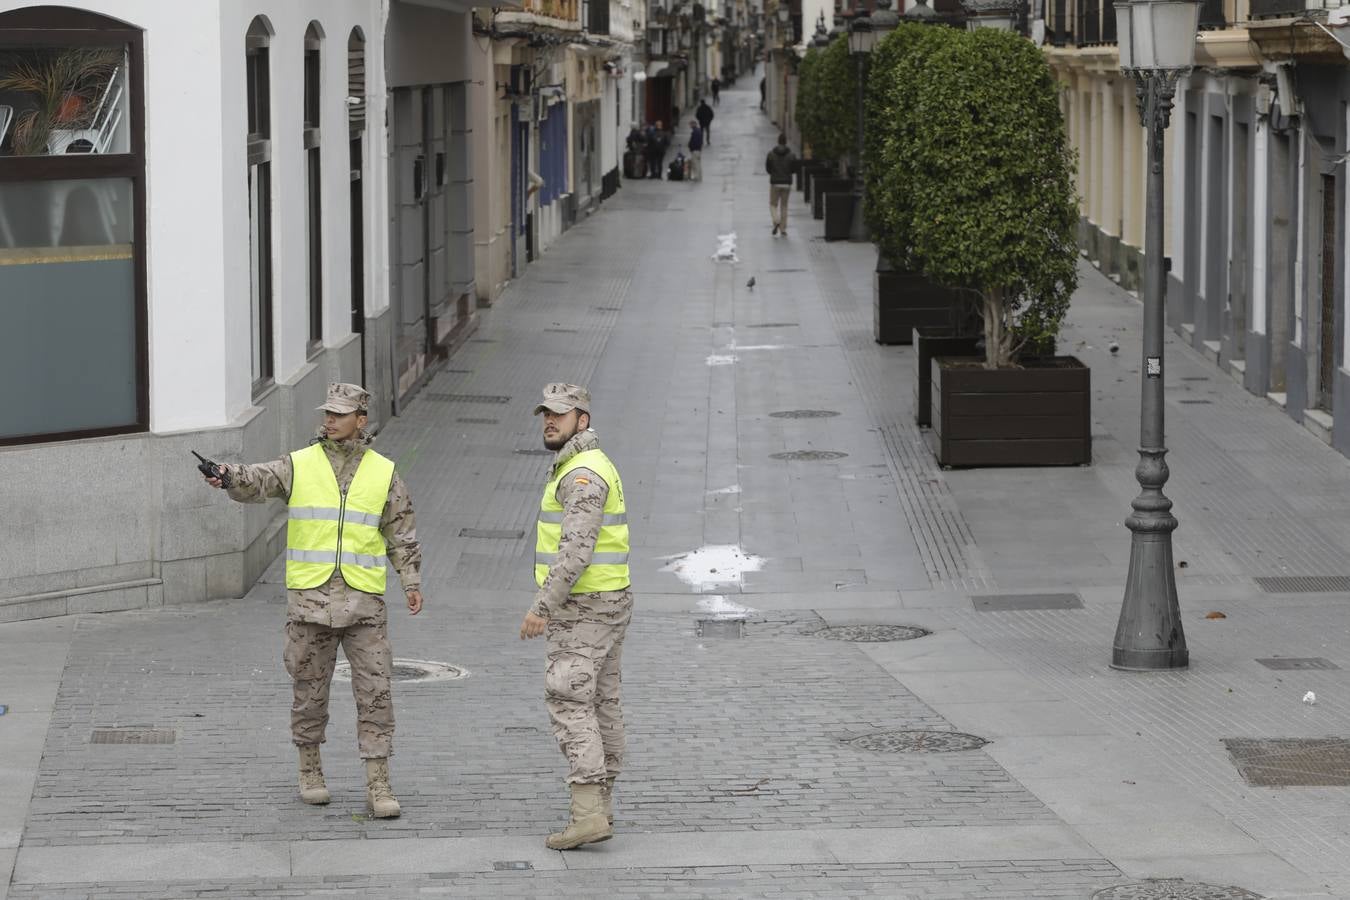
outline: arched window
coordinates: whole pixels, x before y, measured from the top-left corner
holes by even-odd
[[[252,21],[246,33],[247,121],[247,163],[248,167],[251,324],[251,376],[255,395],[273,379],[272,264],[271,142],[270,77],[270,42],[274,31],[265,17],[259,16]]]
[[[143,431],[148,427],[148,377],[142,57],[142,32],[126,23],[84,11],[42,5],[0,14],[0,295],[5,317],[0,332],[0,382],[13,386],[0,419],[0,445]]]
[[[309,312],[309,350],[311,354],[321,348],[323,340],[322,212],[322,187],[320,145],[320,123],[322,92],[321,48],[323,33],[319,22],[311,22],[306,32],[304,42],[304,109],[303,142],[306,170],[308,288]]]

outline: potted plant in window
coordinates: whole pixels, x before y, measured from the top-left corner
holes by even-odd
[[[12,128],[12,152],[16,155],[40,155],[48,152],[53,132],[58,129],[77,132],[90,127],[108,87],[123,59],[122,51],[110,48],[81,47],[60,49],[41,48],[29,51],[11,51],[7,64],[0,71],[0,90],[17,92],[26,95],[27,107],[16,111]]]
[[[874,285],[874,339],[881,344],[911,344],[915,328],[922,328],[925,335],[953,335],[972,306],[968,295],[927,278],[915,254],[909,228],[909,199],[907,175],[895,149],[902,138],[911,137],[918,123],[913,120],[910,98],[920,84],[904,82],[905,77],[924,80],[923,60],[938,47],[955,38],[958,33],[946,27],[903,22],[873,50],[865,100],[864,169],[867,223],[879,250]],[[919,424],[927,424],[926,400],[921,399],[917,406]],[[927,372],[919,377],[920,397],[926,394]]]
[[[917,87],[910,95],[912,127],[902,134],[894,151],[906,174],[906,222],[913,251],[929,278],[979,293],[985,350],[981,357],[941,357],[931,360],[932,435],[940,464],[954,466],[1087,464],[1091,462],[1089,370],[1074,357],[1053,355],[1053,347],[1077,281],[1077,205],[1072,182],[1074,164],[1060,109],[1057,86],[1040,50],[1014,33],[985,29],[956,35],[924,57],[921,78],[908,57],[900,63],[901,77]]]

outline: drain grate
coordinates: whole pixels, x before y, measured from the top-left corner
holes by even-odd
[[[786,328],[791,327],[799,327],[799,323],[793,322],[769,322],[765,323],[751,324],[743,327],[751,329]]]
[[[1081,597],[1075,593],[1053,593],[1051,594],[1006,594],[972,595],[971,599],[976,611],[987,612],[998,611],[1055,610],[1084,608]]]
[[[1350,740],[1342,738],[1266,739],[1248,739],[1224,738],[1224,743],[1237,769],[1247,783],[1254,786],[1350,786]]]
[[[799,450],[795,451],[788,451],[770,454],[771,459],[793,461],[825,461],[843,458],[848,456],[846,452],[827,450]]]
[[[495,871],[524,871],[533,870],[532,864],[527,861],[493,861],[493,867]]]
[[[138,727],[104,727],[92,729],[90,744],[151,745],[167,745],[176,743],[176,730],[169,728]]]
[[[522,449],[516,449],[512,452],[519,455],[540,456],[554,456],[556,452],[543,448],[526,448]]]
[[[1253,580],[1265,593],[1309,593],[1332,592],[1350,592],[1350,575],[1323,575],[1317,576],[1305,575],[1303,576],[1275,576],[1257,577]]]
[[[798,409],[796,410],[788,410],[769,413],[769,416],[774,418],[795,419],[810,419],[836,417],[841,414],[836,411],[813,409]]]
[[[429,400],[444,402],[477,403],[482,404],[496,404],[500,405],[510,403],[511,396],[499,395],[467,394],[440,392],[426,392],[422,396]]]
[[[804,268],[771,268],[764,270],[768,273],[799,273],[809,271]]]
[[[897,625],[872,625],[852,625],[827,627],[814,632],[815,635],[827,639],[854,642],[885,642],[911,640],[931,635],[929,630],[917,626]]]
[[[456,422],[464,424],[475,424],[492,425],[499,424],[499,420],[495,418],[456,417]]]
[[[1212,404],[1212,401],[1208,399],[1181,399],[1177,401],[1181,404],[1202,405]]]
[[[1182,376],[1179,380],[1189,382],[1206,382],[1210,380],[1208,376]]]
[[[428,682],[444,682],[460,680],[468,677],[470,673],[464,668],[445,663],[423,660],[395,658],[392,662],[390,680],[401,683]],[[351,681],[351,666],[349,661],[344,660],[335,665],[334,680]]]
[[[470,338],[468,342],[473,343],[495,343],[499,341],[496,339],[484,338]]]
[[[547,333],[556,333],[575,334],[579,333],[579,329],[567,328],[546,328],[542,330]]]
[[[842,739],[844,743],[857,749],[889,753],[937,753],[958,752],[978,749],[990,742],[980,737],[966,733],[928,730],[896,730],[879,732],[852,738]]]
[[[525,531],[521,530],[496,529],[462,528],[459,533],[460,537],[491,539],[515,540],[525,537]]]
[[[606,306],[599,306],[594,309],[603,312],[618,312],[622,311],[622,307]]]
[[[1340,670],[1339,666],[1324,658],[1280,658],[1255,659],[1255,661],[1269,669],[1276,670]]]
[[[696,635],[701,638],[711,638],[738,639],[744,637],[745,618],[722,618],[698,619],[696,627]]]
[[[1110,887],[1094,892],[1090,900],[1263,900],[1263,896],[1238,887],[1214,885],[1173,879],[1151,879],[1141,882]]]

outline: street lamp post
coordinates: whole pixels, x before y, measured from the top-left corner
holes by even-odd
[[[1192,0],[1126,0],[1115,4],[1121,70],[1134,80],[1141,125],[1147,130],[1148,166],[1146,213],[1143,345],[1139,462],[1135,471],[1141,490],[1125,523],[1132,534],[1129,567],[1120,617],[1113,644],[1112,668],[1145,671],[1185,668],[1189,663],[1175,583],[1171,535],[1178,523],[1162,490],[1169,474],[1165,459],[1163,354],[1165,279],[1163,260],[1164,132],[1169,123],[1177,83],[1193,66],[1200,3]]]
[[[856,60],[856,157],[854,169],[853,206],[849,237],[851,242],[867,242],[870,237],[866,225],[864,212],[865,200],[865,183],[863,177],[865,121],[865,88],[868,58],[875,46],[899,25],[899,16],[890,9],[891,0],[876,0],[876,7],[870,17],[860,1],[856,13],[849,26],[848,36],[850,53]]]

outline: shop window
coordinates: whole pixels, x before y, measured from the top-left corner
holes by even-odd
[[[0,382],[17,385],[0,426],[0,445],[144,431],[148,426],[148,391],[142,57],[142,32],[124,23],[91,13],[56,7],[32,7],[0,14],[0,292],[6,316],[0,334]]]

